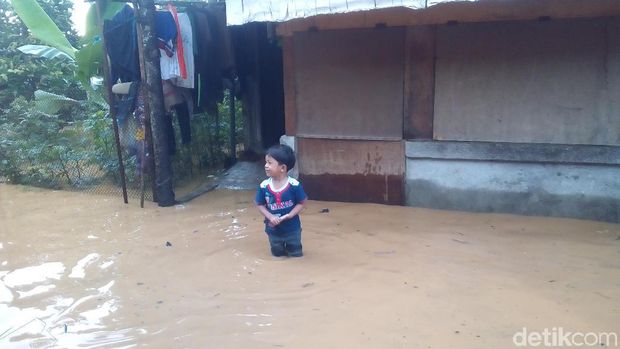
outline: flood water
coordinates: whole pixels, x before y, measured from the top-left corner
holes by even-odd
[[[476,214],[390,206],[310,201],[302,215],[304,258],[272,258],[251,191],[214,190],[184,205],[164,209],[147,202],[142,210],[136,201],[125,206],[119,198],[70,192],[52,191],[0,184],[0,347],[5,348],[356,348],[513,348],[513,335],[524,328],[533,331],[562,327],[568,331],[620,331],[620,225],[577,220],[493,214]]]

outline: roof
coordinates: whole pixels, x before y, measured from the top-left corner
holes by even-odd
[[[300,18],[305,18],[318,15],[343,13],[381,9],[395,7],[403,7],[411,9],[422,9],[442,3],[455,2],[468,2],[476,0],[371,0],[251,0],[226,0],[227,14],[227,25],[240,25],[251,22],[282,22]]]

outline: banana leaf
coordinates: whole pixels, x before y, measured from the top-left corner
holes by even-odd
[[[29,54],[44,58],[51,59],[55,59],[66,60],[74,62],[73,58],[64,52],[54,47],[43,45],[24,45],[17,48],[17,49],[26,54]]]
[[[92,76],[103,75],[101,70],[103,59],[103,53],[102,44],[103,44],[101,28],[98,24],[96,6],[92,3],[87,13],[86,27],[85,34],[81,41],[83,45],[76,54],[77,66],[76,77],[81,81],[84,86],[90,85],[90,79]],[[126,4],[113,2],[102,2],[102,20],[111,19]]]
[[[76,49],[70,44],[66,37],[35,0],[11,0],[13,8],[19,17],[29,29],[32,35],[50,46],[54,47],[70,56],[71,58],[75,59],[75,53]]]
[[[61,109],[69,107],[80,104],[80,101],[69,98],[65,96],[59,95],[41,90],[36,90],[34,93],[35,104],[35,108],[39,111],[43,113],[50,114],[54,114],[58,113]]]

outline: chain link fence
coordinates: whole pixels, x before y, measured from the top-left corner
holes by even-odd
[[[77,101],[54,95],[37,95],[33,101],[18,96],[7,108],[0,109],[0,182],[19,184],[62,190],[71,190],[115,196],[122,200],[121,178],[114,129],[106,105],[85,101]],[[174,113],[169,116],[174,136],[175,151],[172,158],[175,188],[184,191],[200,184],[209,174],[219,170],[231,155],[227,141],[230,136],[230,118],[229,97],[227,94],[215,114],[197,113],[191,117],[191,143],[181,144],[180,131]],[[152,192],[153,184],[152,169],[149,165],[150,152],[145,140],[145,130],[138,114],[132,114],[122,120],[118,120],[119,137],[129,201],[140,199],[144,187],[145,200],[153,200]],[[236,118],[236,134],[241,136],[243,125],[241,118]],[[241,103],[235,103],[236,115],[241,115]],[[236,142],[243,143],[239,136]]]

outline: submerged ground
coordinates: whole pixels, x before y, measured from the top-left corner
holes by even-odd
[[[261,220],[253,204],[253,192],[214,190],[184,205],[164,209],[148,203],[143,210],[136,201],[126,205],[118,198],[0,185],[0,347],[118,348],[122,347],[191,348],[512,348],[515,332],[562,328],[566,331],[620,332],[620,225],[586,221],[493,214],[477,214],[377,205],[310,201],[302,216],[305,257],[299,259],[271,258]]]

